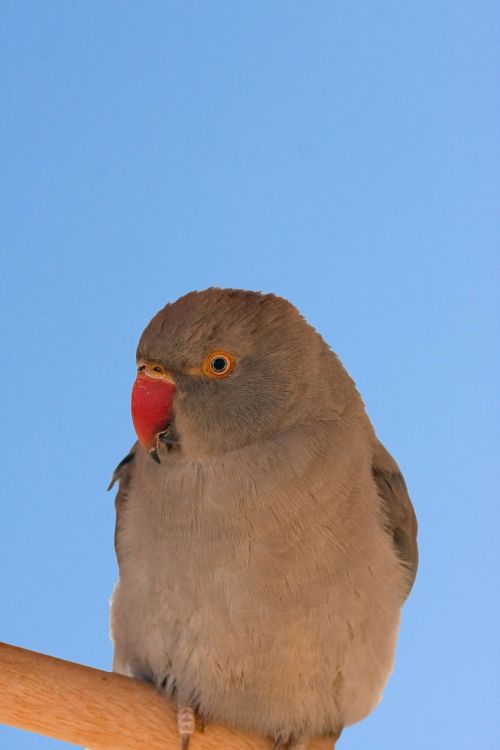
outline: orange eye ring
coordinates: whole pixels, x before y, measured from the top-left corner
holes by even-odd
[[[225,378],[233,371],[235,364],[235,358],[230,354],[223,351],[216,351],[209,354],[205,360],[202,369],[204,374],[209,377],[216,379],[221,379]]]

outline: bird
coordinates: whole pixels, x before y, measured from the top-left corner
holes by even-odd
[[[137,375],[132,390],[132,418],[138,440],[113,473],[111,486],[117,481],[115,545],[120,577],[111,598],[111,634],[114,644],[113,671],[149,682],[177,705],[177,725],[181,747],[186,750],[198,722],[217,722],[268,737],[276,749],[303,750],[312,742],[327,740],[333,748],[343,729],[365,718],[379,702],[393,666],[401,609],[412,587],[418,564],[416,516],[399,466],[378,439],[353,380],[331,348],[290,302],[275,294],[213,287],[188,293],[161,309],[146,326],[137,346]]]

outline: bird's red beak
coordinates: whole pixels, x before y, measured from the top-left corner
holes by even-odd
[[[156,453],[158,435],[166,429],[172,417],[173,409],[173,400],[176,388],[175,384],[170,380],[164,377],[151,377],[141,370],[137,376],[132,390],[131,401],[131,407],[133,423],[138,439],[150,454]]]

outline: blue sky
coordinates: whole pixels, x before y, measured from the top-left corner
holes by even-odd
[[[335,349],[357,382],[379,434],[403,468],[420,521],[421,572],[404,613],[395,671],[379,708],[365,722],[346,731],[338,749],[380,748],[414,750],[494,750],[499,744],[498,463],[498,270],[500,183],[499,108],[500,7],[494,2],[260,2],[3,1],[0,13],[2,109],[0,124],[1,176],[2,429],[0,452],[2,487],[0,640],[98,667],[109,669],[108,600],[116,578],[113,497],[104,491],[114,467],[134,440],[128,406],[137,337],[155,310],[187,291],[215,285],[274,291],[292,300]],[[14,750],[61,748],[62,743],[0,726],[0,747]]]

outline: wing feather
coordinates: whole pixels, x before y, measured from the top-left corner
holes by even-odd
[[[392,537],[396,551],[409,573],[407,595],[409,594],[415,580],[418,564],[417,532],[418,528],[417,521],[413,506],[409,497],[405,481],[395,461],[381,443],[376,442],[372,464],[372,471],[379,495],[383,501],[384,519],[384,525]]]
[[[116,555],[119,564],[120,562],[119,539],[120,522],[123,516],[123,509],[125,505],[127,497],[127,492],[133,476],[134,466],[135,451],[137,444],[136,442],[130,451],[119,463],[113,473],[111,481],[108,487],[108,492],[114,486],[115,482],[119,483],[118,491],[115,500],[116,519],[115,526],[115,534],[114,538]]]

